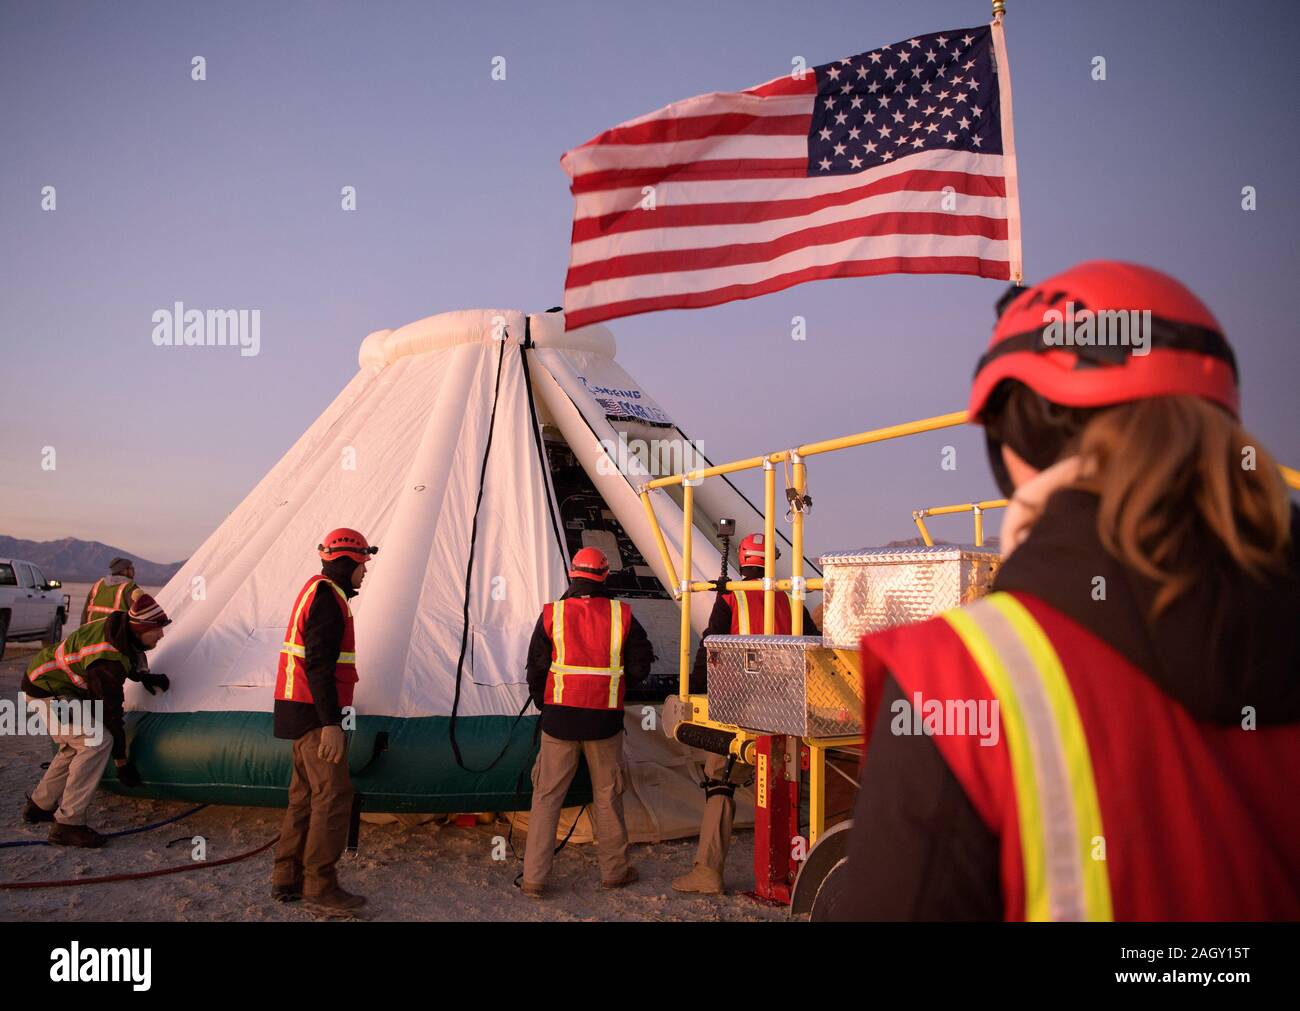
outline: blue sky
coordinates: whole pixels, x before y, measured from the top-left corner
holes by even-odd
[[[0,533],[43,539],[69,535],[105,541],[161,561],[191,553],[350,379],[363,335],[444,310],[481,306],[540,310],[561,302],[572,204],[559,155],[609,126],[703,91],[742,89],[787,71],[796,55],[814,65],[904,38],[988,21],[986,0],[910,2],[521,3],[6,3],[0,10]],[[1298,207],[1295,50],[1300,4],[1256,2],[1009,3],[1007,31],[1014,92],[1027,277],[1038,279],[1085,258],[1145,261],[1183,279],[1209,303],[1238,349],[1248,428],[1283,461],[1300,465],[1300,345],[1294,307]],[[614,321],[622,363],[716,460],[963,408],[972,366],[987,341],[1000,282],[968,278],[900,276],[819,282],[742,303]],[[993,495],[978,435],[966,430],[822,458],[810,470],[812,550],[828,550],[911,535],[911,509]],[[151,314],[180,300],[193,307],[260,307],[263,352],[247,359],[230,350],[155,348]],[[342,186],[357,187],[358,211],[339,210]],[[793,315],[808,319],[807,341],[789,339]],[[956,472],[939,467],[944,444],[958,447]],[[1241,187],[1256,187],[1258,210],[1241,210]],[[57,187],[57,211],[40,209],[43,186]],[[189,79],[194,55],[207,59],[207,81]],[[1090,79],[1093,57],[1106,57],[1107,81]],[[43,446],[57,449],[57,470],[41,470]],[[935,532],[957,537],[969,527],[948,519]],[[495,56],[506,57],[506,81],[490,78]]]

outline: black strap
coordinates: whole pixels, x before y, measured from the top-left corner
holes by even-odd
[[[717,780],[706,778],[700,785],[704,791],[707,799],[717,796],[733,797],[738,784],[732,782],[728,780]]]
[[[1134,355],[1134,347],[1110,344],[1100,345],[1058,344],[1046,342],[1045,326],[1013,335],[1000,341],[978,360],[975,371],[976,375],[994,361],[1008,354],[1028,352],[1038,353],[1065,351],[1077,356],[1077,368],[1121,365]],[[1222,334],[1209,328],[1153,316],[1148,348],[1192,352],[1223,361],[1231,367],[1235,379],[1238,375],[1235,355]]]
[[[715,796],[733,797],[737,784],[733,783],[730,778],[736,763],[736,756],[728,753],[721,778],[715,779],[706,776],[700,785],[706,795],[706,801]]]
[[[359,845],[360,819],[363,803],[363,794],[359,791],[354,793],[349,819],[349,825],[345,850],[355,856]]]

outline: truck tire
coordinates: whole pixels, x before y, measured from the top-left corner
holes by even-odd
[[[4,658],[6,640],[10,619],[10,614],[6,611],[0,611],[0,659]]]
[[[65,622],[65,614],[62,608],[58,608],[54,617],[42,641],[44,646],[53,646],[57,645],[62,641]]]

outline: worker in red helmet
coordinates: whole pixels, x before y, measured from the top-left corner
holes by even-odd
[[[1300,518],[1268,453],[1239,423],[1235,357],[1213,315],[1182,283],[1147,267],[1105,261],[1086,263],[1021,292],[1006,306],[975,375],[968,416],[985,428],[993,471],[1012,499],[1000,540],[1005,559],[990,596],[930,620],[866,636],[860,646],[871,730],[845,867],[835,884],[829,918],[959,920],[1300,920],[1300,648],[1296,630],[1300,604]]]
[[[570,586],[560,600],[545,604],[535,627],[528,652],[527,677],[532,698],[540,711],[540,749],[532,771],[533,790],[521,887],[526,896],[543,898],[551,869],[560,811],[581,757],[586,760],[593,791],[592,807],[602,888],[620,888],[635,882],[640,877],[627,858],[627,836],[622,799],[627,773],[623,750],[624,699],[627,686],[635,686],[648,675],[655,658],[649,638],[627,604],[614,598],[606,584],[610,562],[601,550],[587,545],[575,553],[569,570]]]
[[[725,862],[731,836],[735,809],[734,792],[744,770],[732,763],[729,767],[726,756],[703,752],[702,765],[705,806],[692,871],[673,880],[672,887],[679,892],[721,895],[724,891]],[[695,659],[689,687],[693,694],[707,693],[707,651],[703,640],[712,635],[761,635],[764,630],[764,594],[762,590],[724,591],[719,584],[719,590]],[[738,547],[740,578],[744,580],[760,580],[764,577],[765,535],[760,532],[744,537]],[[792,603],[788,593],[775,593],[774,635],[790,635],[792,628]],[[805,607],[803,631],[805,635],[819,635],[812,617]],[[779,548],[774,545],[774,558],[782,557]]]
[[[304,907],[323,916],[353,917],[366,900],[339,887],[335,866],[346,844],[353,797],[343,724],[351,709],[358,679],[353,619],[349,602],[362,585],[369,561],[379,550],[352,528],[335,528],[316,547],[322,564],[320,573],[309,578],[294,599],[279,660],[274,696],[274,736],[293,741],[292,774],[288,791],[288,805],[276,849],[271,894],[276,901],[303,901]]]

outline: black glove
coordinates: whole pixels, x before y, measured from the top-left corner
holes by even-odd
[[[160,688],[165,692],[169,689],[170,685],[169,678],[164,674],[154,674],[146,672],[141,676],[141,682],[144,688],[152,695],[156,695],[155,688]]]
[[[141,776],[130,761],[121,766],[117,767],[117,777],[120,784],[127,787],[132,788],[140,786],[142,782]]]
[[[716,592],[721,593],[729,592],[726,585],[729,579],[720,578],[712,582]]]

